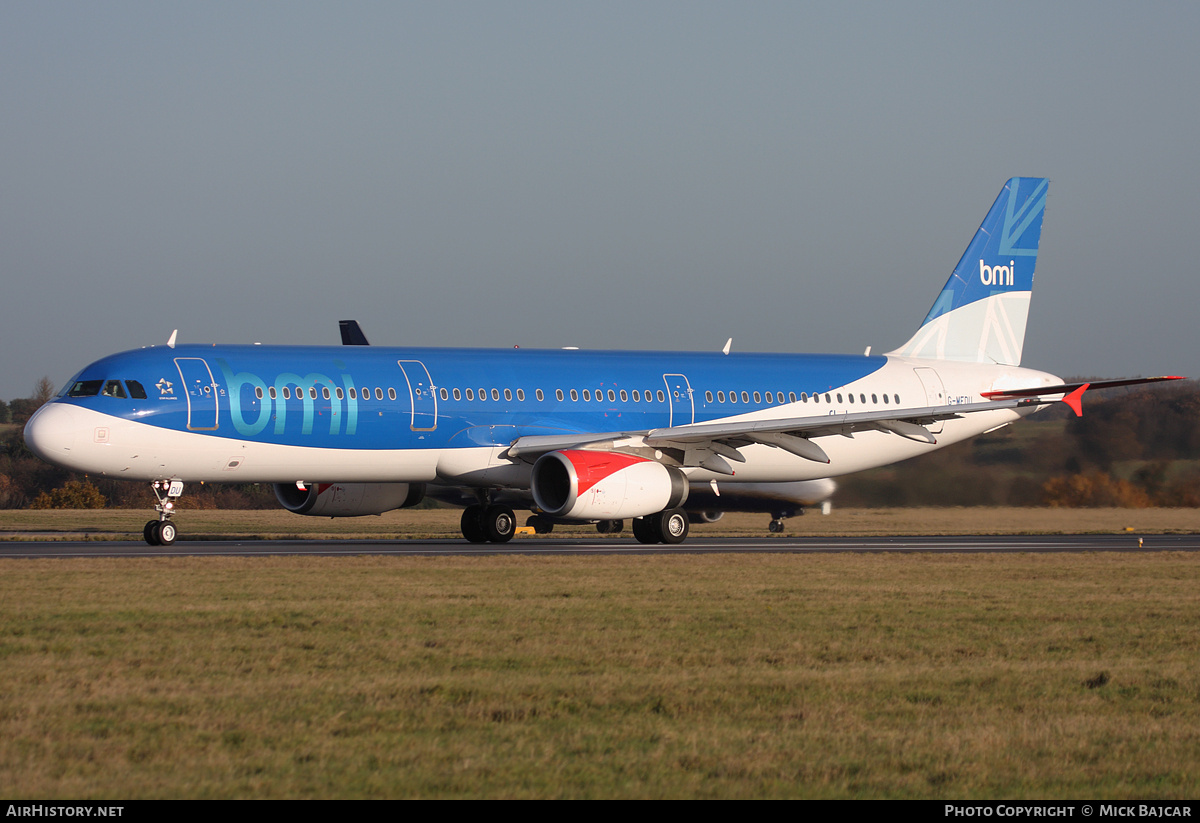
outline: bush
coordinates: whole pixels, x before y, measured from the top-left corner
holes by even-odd
[[[1046,482],[1043,487],[1044,502],[1051,507],[1109,507],[1144,508],[1152,505],[1149,494],[1128,481],[1115,479],[1106,473],[1099,472],[1055,477]]]
[[[96,486],[89,481],[71,480],[50,492],[42,492],[29,507],[35,509],[94,509],[105,508],[107,501]]]

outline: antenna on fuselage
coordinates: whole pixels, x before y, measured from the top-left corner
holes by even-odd
[[[730,353],[732,341],[731,336],[727,341],[722,350],[723,354],[727,355]]]
[[[178,330],[176,329],[172,331],[172,332],[167,342],[167,346],[173,349],[175,346],[177,335]]]

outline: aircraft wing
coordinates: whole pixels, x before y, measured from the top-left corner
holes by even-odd
[[[693,464],[731,474],[728,464],[722,459],[711,459],[713,455],[745,462],[737,448],[755,443],[771,445],[814,461],[828,463],[830,458],[810,438],[834,435],[852,436],[855,432],[868,430],[885,431],[922,442],[936,444],[936,438],[925,426],[934,422],[970,413],[1043,404],[1037,398],[1012,398],[978,403],[798,417],[686,425],[652,430],[529,436],[518,438],[507,450],[507,456],[529,458],[560,449],[585,448],[596,450],[635,449],[639,447],[672,448],[694,453],[696,459],[683,461],[686,466]]]
[[[985,394],[992,399],[974,403],[854,412],[798,417],[693,424],[650,430],[518,437],[507,451],[508,456],[529,458],[560,449],[585,448],[596,450],[636,450],[643,447],[677,450],[683,465],[694,465],[724,474],[734,474],[727,460],[746,462],[738,449],[755,443],[773,446],[813,461],[828,463],[830,458],[812,439],[835,435],[851,437],[858,431],[884,431],[919,442],[937,444],[936,436],[926,427],[933,423],[974,413],[1042,405],[1062,400],[1081,416],[1081,395],[1088,390],[1169,380],[1178,377],[1156,377],[1082,383],[992,392]]]

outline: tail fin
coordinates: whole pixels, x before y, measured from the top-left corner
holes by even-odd
[[[1006,183],[918,331],[905,345],[889,354],[926,358],[1019,365],[1021,356],[1049,180],[1041,178],[1012,178]]]

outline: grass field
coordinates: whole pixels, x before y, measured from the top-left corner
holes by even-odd
[[[1200,795],[1199,558],[1181,553],[1066,555],[807,555],[548,558],[534,557],[6,560],[0,616],[0,795],[27,798],[250,797],[714,797],[1190,798]]]

